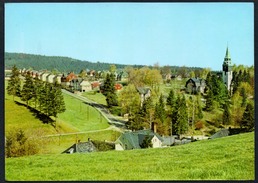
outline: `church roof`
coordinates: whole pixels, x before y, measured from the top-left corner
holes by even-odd
[[[230,54],[228,48],[227,46],[227,48],[225,58],[230,58]]]

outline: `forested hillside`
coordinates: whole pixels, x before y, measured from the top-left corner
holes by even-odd
[[[72,72],[78,73],[82,70],[87,70],[85,69],[94,70],[98,70],[100,71],[105,70],[109,70],[110,67],[113,63],[96,62],[84,61],[67,57],[55,56],[49,56],[37,55],[21,53],[10,53],[6,52],[5,55],[5,69],[10,69],[15,65],[20,69],[24,68],[28,69],[29,68],[36,70],[41,70],[58,71],[62,73],[63,72],[69,72],[74,71]],[[181,69],[185,69],[186,71],[187,72],[191,70],[201,69],[202,68],[194,67],[195,68],[185,67],[185,66],[182,68],[178,66],[167,66],[173,71],[171,72],[176,73]],[[126,67],[127,66],[131,66],[135,68],[140,68],[144,66],[142,65],[130,65],[118,64],[114,64],[116,67],[116,69],[122,69]],[[152,68],[152,63],[150,63],[149,67]]]
[[[19,68],[31,68],[37,70],[41,70],[45,69],[50,71],[55,70],[56,70],[60,72],[68,72],[72,71],[76,73],[79,73],[82,69],[97,70],[107,70],[111,67],[109,66],[113,63],[109,63],[95,62],[97,63],[87,61],[83,61],[67,57],[55,56],[48,56],[36,55],[20,53],[5,53],[5,69],[11,69],[13,65],[15,65]],[[126,65],[119,64],[115,64],[117,69],[121,69],[125,67]]]

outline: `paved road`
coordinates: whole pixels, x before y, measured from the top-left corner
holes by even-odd
[[[80,100],[85,102],[86,103],[90,105],[99,111],[107,120],[110,125],[114,125],[114,126],[122,129],[126,129],[125,124],[126,121],[122,119],[120,119],[112,115],[104,105],[97,103],[87,98],[70,92],[66,90],[62,89],[62,92]]]

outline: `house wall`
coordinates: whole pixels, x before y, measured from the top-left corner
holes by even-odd
[[[153,148],[157,148],[162,146],[162,142],[155,136],[154,136],[151,141],[152,141],[153,147]]]
[[[54,79],[55,75],[52,75],[52,74],[47,77],[47,82],[52,83],[54,83]]]
[[[120,146],[122,145],[118,143],[116,144],[115,145],[115,150],[124,150],[122,146]]]

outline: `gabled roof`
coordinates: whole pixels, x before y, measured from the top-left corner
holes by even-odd
[[[142,144],[144,139],[147,137],[150,137],[152,139],[155,135],[162,143],[163,141],[163,139],[159,134],[155,133],[151,130],[141,130],[137,131],[131,132],[126,132],[121,135],[117,140],[116,143],[120,143],[119,142],[124,145],[126,144],[127,148],[125,149],[141,149],[140,144]]]
[[[147,94],[150,90],[150,88],[146,87],[137,87],[137,91],[141,94]]]

